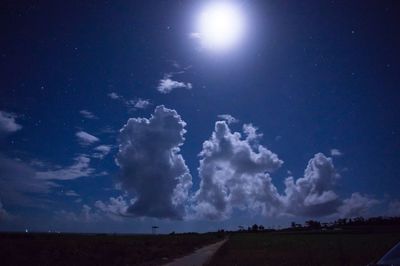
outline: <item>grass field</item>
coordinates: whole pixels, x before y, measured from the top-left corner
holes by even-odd
[[[400,233],[375,233],[371,234],[359,233],[268,233],[239,233],[231,235],[230,239],[216,254],[209,265],[308,265],[367,265],[380,257],[400,240]]]
[[[193,251],[196,247],[200,247],[220,240],[216,234],[196,234],[174,235],[134,235],[129,236],[97,235],[60,234],[0,234],[0,265],[4,266],[9,265],[159,265],[168,262],[173,258],[182,256]]]
[[[196,248],[222,240],[217,234],[195,234],[173,235],[92,235],[70,234],[6,234],[0,234],[0,265],[127,265],[161,265],[175,258],[191,253]],[[365,233],[361,232],[330,232],[321,233],[299,232],[280,232],[232,233],[228,241],[215,255],[209,265],[354,265],[365,265],[379,258],[400,240],[400,233],[398,229],[390,233],[386,232]]]

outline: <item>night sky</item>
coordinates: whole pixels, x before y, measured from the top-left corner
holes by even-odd
[[[256,223],[269,227],[288,226],[291,221],[302,222],[309,218],[327,221],[342,217],[400,215],[400,93],[398,87],[400,83],[400,6],[397,1],[224,1],[221,5],[232,6],[240,15],[241,35],[228,45],[229,32],[218,32],[217,37],[224,45],[216,48],[199,27],[199,16],[222,1],[2,1],[0,11],[1,28],[0,61],[0,230],[33,231],[126,232],[149,233],[152,225],[160,225],[160,232],[205,231],[222,228],[231,229]],[[234,29],[236,24],[229,21],[229,30]]]

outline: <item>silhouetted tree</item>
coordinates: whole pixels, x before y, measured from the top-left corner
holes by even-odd
[[[320,229],[321,227],[321,223],[317,221],[311,220],[305,222],[305,226],[311,229]]]
[[[354,222],[357,223],[361,224],[365,222],[364,218],[362,217],[356,217],[355,219],[354,217]]]
[[[341,226],[347,225],[347,219],[345,218],[341,219],[338,219],[335,223],[340,226]]]
[[[253,231],[258,231],[258,229],[259,229],[257,224],[254,224],[251,229]]]

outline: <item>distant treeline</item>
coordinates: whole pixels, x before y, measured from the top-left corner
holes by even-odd
[[[332,222],[322,222],[315,220],[308,220],[303,224],[292,222],[290,228],[274,229],[270,228],[266,228],[262,225],[255,224],[251,226],[246,227],[242,226],[238,226],[238,232],[249,232],[272,231],[281,231],[279,230],[288,231],[315,230],[331,230],[344,229],[349,227],[353,228],[359,226],[400,226],[400,217],[384,217],[380,216],[376,217],[366,218],[362,217],[348,218],[338,219]],[[218,231],[222,232],[225,230],[220,230]]]

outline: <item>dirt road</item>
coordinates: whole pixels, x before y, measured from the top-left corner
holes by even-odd
[[[224,240],[204,247],[197,250],[191,254],[188,255],[177,259],[169,263],[164,265],[165,266],[199,266],[203,265],[210,260],[212,256],[227,240],[227,239]]]

